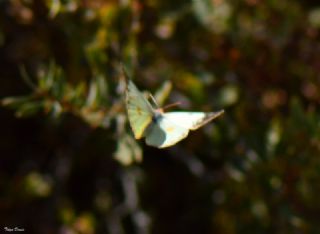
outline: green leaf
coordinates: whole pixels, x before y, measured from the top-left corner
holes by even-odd
[[[30,172],[26,177],[24,183],[26,191],[29,194],[36,197],[46,197],[51,194],[52,188],[52,184],[48,177],[45,176],[40,174],[37,172]]]
[[[218,101],[220,106],[229,106],[235,104],[239,99],[239,91],[238,86],[232,84],[228,84],[230,85],[226,85],[223,89],[220,90],[219,95]]]
[[[192,0],[194,13],[197,18],[207,29],[216,33],[223,33],[227,30],[229,26],[228,23],[232,13],[232,8],[230,4],[226,1],[222,1],[202,0]]]
[[[41,110],[42,110],[43,106],[43,101],[32,101],[34,102],[30,102],[24,103],[20,106],[17,108],[16,115],[18,117],[28,117],[35,114]]]
[[[31,89],[36,90],[37,88],[36,84],[33,83],[31,79],[27,73],[27,72],[24,66],[21,66],[20,68],[20,72],[22,77],[25,82]]]
[[[164,106],[163,105],[168,97],[169,97],[172,87],[172,83],[169,81],[165,81],[162,85],[157,91],[154,96],[157,102],[160,106]]]
[[[7,97],[2,99],[1,101],[1,105],[13,108],[14,109],[18,108],[19,107],[23,104],[28,102],[32,100],[34,98],[31,96],[24,96],[20,97]]]
[[[61,4],[60,0],[48,0],[46,1],[47,5],[47,6],[49,10],[49,15],[52,19],[53,18],[61,11]]]
[[[114,155],[114,158],[122,164],[127,166],[130,165],[135,162],[141,162],[142,160],[142,151],[136,140],[130,135],[124,133],[120,139],[118,141],[117,149]]]
[[[108,103],[108,85],[104,76],[102,75],[97,75],[91,82],[89,87],[89,91],[86,100],[86,106],[89,106],[95,108],[100,106],[101,105],[107,105]]]

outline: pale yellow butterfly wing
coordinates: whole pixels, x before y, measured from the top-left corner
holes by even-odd
[[[164,117],[168,120],[182,127],[186,128],[190,130],[195,130],[199,128],[218,117],[224,113],[224,109],[220,111],[216,112],[207,112],[209,113],[203,112],[169,112],[164,114]]]
[[[174,123],[167,119],[163,116],[160,116],[153,122],[152,123],[149,127],[146,134],[146,144],[159,148],[163,148],[171,146],[175,144],[180,141],[186,137],[187,137],[189,130]]]
[[[132,81],[128,80],[127,79],[126,101],[128,116],[131,128],[132,128],[135,138],[138,139],[142,138],[144,135],[145,131],[152,121],[152,118],[154,114],[154,112],[150,104],[146,98],[144,96],[137,88]]]
[[[199,128],[210,121],[216,118],[224,113],[223,109],[222,111],[216,112],[204,113],[206,112],[171,112],[162,114],[152,122],[148,128],[146,135],[146,143],[149,145],[154,146],[159,148],[163,148],[171,146],[175,144],[188,136],[189,130],[195,130]]]

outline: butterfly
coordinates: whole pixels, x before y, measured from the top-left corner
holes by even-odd
[[[169,112],[165,113],[162,108],[158,107],[155,100],[153,99],[154,104],[157,108],[154,108],[145,96],[138,89],[130,79],[126,79],[126,105],[129,122],[136,139],[139,139],[145,137],[146,144],[152,146],[159,148],[165,148],[174,145],[178,142],[187,137],[190,130],[195,130],[206,124],[224,113],[224,109],[217,112]]]

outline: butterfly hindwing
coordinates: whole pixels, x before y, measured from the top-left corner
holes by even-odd
[[[160,148],[168,147],[173,145],[180,141],[186,137],[187,137],[189,130],[186,128],[180,126],[172,122],[164,116],[162,115],[155,121],[150,125],[147,131],[146,138],[146,143],[149,145]]]
[[[225,111],[220,111],[218,112],[213,112],[209,113],[201,112],[172,112],[161,114],[149,127],[146,134],[146,143],[149,145],[154,146],[159,148],[163,148],[171,146],[175,144],[188,136],[189,130],[194,130],[199,128],[205,124],[221,115]]]
[[[145,131],[152,121],[153,114],[153,110],[150,104],[140,91],[137,88],[133,83],[133,82],[129,80],[127,81],[126,102],[129,121],[135,137],[136,139],[140,139],[144,135]]]
[[[205,113],[207,112],[172,112],[164,113],[163,116],[168,120],[182,127],[186,128],[190,130],[195,130],[199,128],[224,113],[223,109],[222,111]]]

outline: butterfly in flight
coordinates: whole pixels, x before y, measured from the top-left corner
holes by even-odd
[[[138,89],[133,82],[129,79],[124,71],[126,78],[126,105],[129,122],[136,139],[139,139],[145,137],[146,144],[152,146],[159,148],[165,148],[174,145],[178,142],[187,137],[190,130],[195,130],[206,124],[224,113],[224,109],[216,112],[164,112],[163,109],[158,107],[154,98],[150,95],[156,107],[155,109],[145,96]]]

